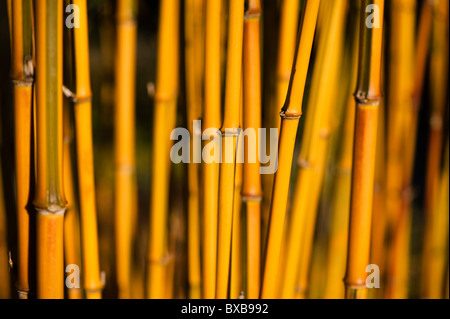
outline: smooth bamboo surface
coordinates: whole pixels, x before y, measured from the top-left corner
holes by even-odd
[[[130,283],[132,276],[132,252],[133,238],[132,234],[137,213],[136,208],[137,197],[136,192],[137,188],[136,177],[135,150],[135,102],[137,39],[137,23],[136,19],[138,2],[134,0],[119,0],[117,11],[116,81],[115,110],[115,212],[116,256],[117,280],[120,299],[128,299],[132,296]]]
[[[33,22],[32,18],[33,10],[32,1],[13,1],[10,8],[11,38],[11,49],[12,57],[11,78],[13,86],[13,93],[15,140],[15,163],[16,191],[18,256],[17,265],[18,270],[16,287],[19,299],[27,299],[30,292],[30,280],[29,257],[30,248],[29,243],[30,185],[33,181],[30,173],[32,154],[31,155],[32,120],[33,106],[32,101],[34,76],[33,49]]]
[[[80,202],[81,230],[83,262],[84,282],[83,286],[87,299],[97,299],[101,298],[102,283],[101,284],[100,276],[96,200],[95,195],[93,147],[92,126],[92,115],[90,79],[89,55],[85,53],[89,51],[88,28],[87,5],[86,0],[74,0],[74,2],[80,9],[80,28],[74,28],[74,33],[73,37],[75,54],[75,97],[74,104],[75,126],[76,143],[78,170],[78,179]]]
[[[256,157],[255,163],[250,163],[250,157],[249,148],[254,146],[257,155],[259,151],[259,146],[258,129],[262,126],[261,112],[261,34],[261,18],[262,10],[260,0],[249,1],[249,6],[245,14],[244,21],[244,46],[243,57],[244,55],[243,78],[243,129],[254,129],[256,133],[256,139],[252,141],[249,137],[246,142],[242,137],[241,144],[244,143],[244,171],[242,197],[245,203],[246,211],[246,231],[247,237],[242,243],[247,243],[246,252],[246,276],[247,280],[246,285],[246,298],[253,299],[258,298],[260,286],[261,248],[261,211],[262,191],[259,159]]]
[[[205,60],[204,101],[205,105],[203,114],[205,129],[212,128],[218,129],[221,124],[221,36],[221,16],[222,0],[215,1],[206,1],[205,6]],[[216,270],[218,203],[219,173],[219,161],[214,162],[204,161],[202,165],[203,176],[202,181],[203,196],[202,205],[203,228],[202,233],[203,250],[202,263],[202,298],[211,299],[215,297],[216,288]],[[218,144],[213,141],[205,142],[204,146],[216,146],[216,149],[220,149]],[[219,136],[216,131],[216,141],[220,141]],[[213,159],[210,155],[207,159]]]
[[[312,0],[305,1],[299,36],[298,46],[293,64],[293,70],[287,95],[286,101],[281,113],[282,122],[279,141],[278,164],[278,169],[275,176],[273,190],[264,260],[264,266],[262,284],[260,295],[261,298],[274,298],[276,291],[276,283],[286,210],[291,169],[296,136],[299,120],[302,114],[301,108],[310,58],[320,1]]]
[[[240,125],[240,106],[242,71],[242,58],[244,23],[244,0],[230,0],[229,5],[228,38],[228,48],[232,48],[227,51],[227,59],[225,93],[224,119],[222,127],[222,161],[220,165],[219,190],[218,238],[217,259],[216,290],[216,299],[224,299],[228,297],[228,287],[230,272],[231,240],[232,234],[234,196],[229,194],[234,194],[235,185],[236,163],[237,141]]]
[[[343,38],[343,23],[345,16],[346,2],[339,0],[334,1],[322,1],[322,7],[327,6],[330,13],[330,19],[322,31],[319,42],[318,67],[313,75],[311,92],[314,92],[308,103],[309,116],[306,120],[304,137],[298,161],[300,168],[297,179],[291,215],[289,225],[285,268],[283,286],[281,298],[293,298],[295,292],[305,297],[307,292],[308,279],[315,226],[320,193],[325,168],[325,164],[331,129],[330,115],[332,111],[332,105],[335,104],[336,92],[333,88],[336,84],[339,62],[342,54],[340,45]]]
[[[166,294],[165,289],[166,271],[168,259],[167,245],[168,237],[167,231],[170,175],[170,148],[172,144],[170,140],[170,133],[175,126],[178,91],[178,66],[179,10],[180,4],[179,0],[170,0],[162,2],[160,13],[157,55],[157,70],[154,118],[153,138],[154,144],[152,169],[150,218],[149,239],[149,244],[147,256],[147,274],[146,297],[152,299],[165,298]]]
[[[356,109],[356,114],[353,159],[351,199],[350,205],[349,232],[346,273],[344,279],[347,299],[367,299],[366,276],[366,267],[369,265],[373,200],[374,174],[375,168],[378,110],[381,97],[381,91],[380,87],[383,25],[384,5],[384,0],[365,0],[361,6],[359,63],[358,72],[357,88],[355,93]],[[368,4],[376,4],[379,9],[379,28],[368,28],[365,23],[367,14],[365,10]]]
[[[36,68],[46,71],[37,73],[36,83],[36,190],[33,203],[37,213],[37,298],[42,299],[64,299],[64,265],[63,242],[63,223],[66,204],[63,188],[63,165],[62,156],[63,152],[62,113],[62,71],[63,61],[62,57],[63,27],[61,22],[63,13],[62,1],[47,0],[36,3],[35,13],[36,25]]]

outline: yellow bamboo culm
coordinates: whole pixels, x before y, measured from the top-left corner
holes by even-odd
[[[219,194],[218,235],[216,287],[216,298],[220,299],[224,299],[228,297],[228,287],[230,270],[231,243],[233,216],[234,196],[229,194],[234,194],[237,140],[239,132],[240,122],[240,96],[242,76],[242,60],[243,40],[244,18],[244,0],[230,0],[229,5],[228,38],[228,48],[232,48],[227,51],[226,83],[225,92],[225,98],[224,119],[222,127],[222,161],[220,165]]]
[[[65,265],[81,265],[80,244],[80,229],[78,205],[77,206],[74,185],[74,181],[72,168],[71,149],[71,145],[73,138],[73,132],[70,117],[70,104],[68,100],[64,100],[63,115],[63,126],[64,144],[63,148],[64,184],[64,188],[67,202],[67,206],[64,221],[64,247]],[[68,299],[82,299],[82,292],[80,288],[75,287],[68,289]]]
[[[300,168],[297,179],[291,217],[289,225],[285,267],[283,271],[285,273],[281,298],[293,298],[295,292],[301,298],[306,297],[313,239],[320,193],[325,167],[325,163],[331,130],[331,118],[332,106],[335,100],[336,92],[333,88],[336,84],[338,69],[341,53],[341,43],[343,36],[346,2],[341,0],[331,1],[321,1],[322,6],[328,6],[330,17],[327,24],[322,31],[319,45],[316,70],[313,76],[311,92],[308,109],[310,114],[306,121],[301,151],[298,161]]]
[[[246,211],[246,232],[247,236],[246,241],[247,245],[246,250],[247,279],[246,286],[246,298],[251,299],[255,299],[259,297],[260,283],[261,253],[261,213],[262,191],[259,159],[255,155],[259,154],[258,135],[258,129],[262,126],[261,111],[261,46],[260,42],[261,32],[261,18],[262,10],[260,0],[253,0],[249,2],[248,8],[245,14],[244,29],[244,61],[243,72],[244,76],[243,87],[243,130],[252,129],[255,133],[254,139],[248,135],[246,144],[242,137],[241,142],[245,146],[244,153],[244,174],[243,181],[242,198],[245,203]],[[254,158],[250,157],[254,154]]]
[[[411,112],[413,108],[412,98],[414,86],[414,48],[415,0],[397,0],[392,2],[392,24],[390,52],[390,71],[388,105],[388,127],[386,181],[386,207],[388,218],[388,230],[391,234],[392,242],[390,243],[388,262],[388,276],[386,293],[389,298],[403,299],[407,297],[409,266],[409,243],[408,232],[410,212],[401,199],[405,196],[403,192],[407,178],[406,174],[411,175],[410,171],[406,173],[405,166],[411,167],[406,163],[413,159],[415,154],[411,154],[412,159],[406,158],[408,141],[415,141],[415,136],[411,136]]]
[[[448,77],[448,57],[449,53],[448,34],[448,28],[449,6],[448,2],[439,0],[433,3],[433,16],[431,41],[430,64],[431,111],[429,144],[428,149],[425,194],[425,242],[422,264],[423,273],[422,278],[422,297],[427,298],[440,298],[443,291],[439,290],[440,283],[434,283],[430,282],[438,269],[433,262],[434,258],[432,248],[436,231],[434,221],[438,220],[438,213],[436,209],[439,196],[439,191],[441,159],[443,135],[444,114],[446,114],[447,99]]]
[[[201,130],[196,124],[194,128],[194,121],[200,120],[201,116],[202,106],[203,63],[203,56],[204,50],[203,46],[204,32],[203,18],[204,0],[188,0],[185,5],[185,31],[186,83],[188,126],[192,138],[191,143],[192,160],[188,166],[188,190],[189,194],[188,207],[188,262],[190,294],[189,295],[191,299],[198,299],[201,297],[200,240],[200,220],[199,163],[201,160],[201,155],[194,147],[194,143],[201,138]]]
[[[5,204],[4,198],[3,177],[2,170],[0,170],[0,256],[8,256],[7,231],[7,220]],[[10,299],[10,274],[8,262],[8,258],[4,258],[0,263],[0,275],[3,280],[0,283],[0,299]],[[0,135],[0,151],[2,146],[1,137],[1,132]]]
[[[99,254],[98,241],[97,216],[94,177],[93,141],[92,132],[92,108],[91,103],[92,95],[90,85],[89,47],[88,30],[87,4],[86,0],[74,0],[73,4],[78,6],[79,10],[79,28],[74,28],[73,34],[75,74],[73,99],[75,119],[76,151],[77,155],[78,179],[80,203],[81,229],[81,235],[83,262],[82,268],[85,296],[89,299],[100,299],[103,286],[100,277]]]
[[[32,154],[31,149],[33,101],[32,97],[34,78],[33,45],[33,21],[32,16],[33,12],[32,1],[12,1],[10,6],[11,40],[11,50],[12,62],[11,77],[13,85],[13,96],[15,131],[15,158],[16,198],[18,234],[17,240],[18,244],[17,275],[16,287],[19,299],[27,299],[30,292],[29,245],[29,212],[30,186],[32,179],[30,172]]]
[[[205,143],[203,155],[209,159],[202,164],[203,176],[202,182],[203,192],[203,229],[202,234],[203,245],[202,268],[202,289],[203,287],[202,298],[211,299],[215,297],[216,287],[217,226],[218,214],[219,163],[217,158],[220,154],[211,155],[207,150],[211,149],[220,150],[220,139],[216,130],[220,127],[221,123],[221,16],[222,0],[216,1],[206,1],[205,24],[205,78],[204,83],[205,93],[205,106],[203,114],[205,129],[212,129],[212,134],[213,140]]]
[[[61,22],[63,18],[63,9],[62,2],[57,0],[43,0],[35,3],[36,39],[36,68],[44,71],[38,72],[36,78],[36,190],[33,203],[37,214],[36,222],[37,228],[37,295],[38,299],[64,299],[64,276],[63,231],[64,215],[66,204],[63,188],[63,133],[62,129],[63,123],[62,69],[63,65],[63,26]]]
[[[231,247],[230,286],[229,299],[239,299],[244,292],[243,257],[243,243],[242,195],[241,195],[243,175],[243,165],[242,161],[237,161],[236,165],[235,178],[234,198],[232,230]],[[244,150],[244,146],[242,142],[243,138],[243,133],[241,129],[238,139],[237,148],[237,159],[242,159]]]
[[[285,103],[280,115],[282,120],[279,142],[278,161],[278,169],[275,176],[273,190],[266,244],[264,262],[264,267],[260,297],[267,299],[274,298],[276,293],[276,283],[286,210],[291,169],[296,136],[299,120],[302,114],[302,103],[312,46],[316,25],[320,2],[317,0],[305,0],[301,23],[298,45],[294,59],[289,87]]]
[[[277,73],[276,96],[274,100],[273,106],[270,112],[269,126],[275,128],[279,128],[281,124],[279,114],[280,106],[284,104],[288,88],[296,46],[300,12],[300,0],[284,0],[282,4],[280,24],[278,50]],[[262,214],[262,220],[264,227],[262,231],[265,232],[267,227],[269,215],[274,174],[267,174],[262,177],[263,187]]]
[[[367,299],[366,275],[366,269],[369,264],[371,232],[371,225],[373,204],[373,190],[376,148],[378,111],[381,95],[380,81],[381,73],[382,42],[383,28],[384,0],[365,0],[361,3],[360,24],[360,38],[359,61],[357,87],[355,92],[356,112],[352,177],[352,184],[350,208],[348,245],[346,273],[344,280],[346,291],[346,299]],[[366,9],[368,5],[373,5],[376,17],[371,25],[366,24],[367,16]]]
[[[161,3],[159,21],[157,57],[157,66],[153,144],[153,152],[152,177],[151,185],[152,189],[151,198],[149,238],[149,244],[147,256],[147,273],[146,296],[152,299],[166,298],[165,292],[166,270],[168,259],[167,245],[168,211],[170,171],[170,149],[171,143],[170,136],[176,121],[176,111],[178,92],[178,62],[179,12],[180,0],[166,0]]]
[[[338,137],[341,141],[335,145],[339,148],[336,153],[336,167],[333,176],[334,180],[333,184],[331,210],[331,222],[329,238],[327,263],[326,268],[326,278],[324,292],[324,298],[329,299],[343,299],[345,296],[345,289],[342,283],[342,279],[345,273],[348,233],[348,218],[350,201],[352,160],[355,117],[355,99],[348,94],[353,90],[356,85],[358,51],[359,9],[360,11],[359,1],[352,1],[349,13],[351,21],[348,26],[349,34],[346,47],[343,68],[347,73],[346,89],[341,93],[345,94],[343,98],[344,108],[341,118],[342,124]]]
[[[445,110],[446,106],[448,111],[447,97],[448,77],[448,56],[449,51],[448,36],[448,27],[449,5],[447,1],[437,1],[433,3],[433,15],[431,41],[430,64],[431,111],[430,126],[430,133],[428,150],[425,198],[425,236],[422,266],[422,287],[421,292],[423,298],[442,298],[442,284],[439,280],[444,279],[441,270],[441,266],[442,258],[438,242],[443,230],[442,220],[441,219],[444,213],[438,208],[442,199],[439,198],[440,187],[440,167],[445,167],[446,163],[441,164],[441,156],[443,145],[443,127]]]
[[[138,3],[134,0],[119,0],[117,14],[117,31],[116,82],[115,99],[116,103],[115,110],[115,209],[116,268],[119,299],[131,299],[132,257],[132,237],[133,223],[136,219],[137,212],[136,207],[137,195],[135,153],[135,89],[137,37],[137,26],[136,17]]]

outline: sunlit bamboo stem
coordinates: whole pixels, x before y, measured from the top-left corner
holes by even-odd
[[[80,205],[82,250],[83,258],[83,267],[82,267],[84,283],[83,288],[88,299],[96,299],[101,298],[102,284],[100,278],[96,201],[95,194],[92,125],[92,116],[90,78],[89,51],[87,7],[86,0],[73,0],[73,4],[77,5],[79,9],[79,18],[80,28],[74,28],[73,38],[74,44],[75,85],[73,101],[74,105],[77,164]]]
[[[152,186],[150,215],[149,244],[147,258],[147,274],[146,297],[151,298],[165,298],[165,284],[167,260],[167,236],[170,169],[170,134],[176,123],[176,111],[178,92],[178,71],[179,5],[179,0],[166,0],[161,3],[159,21],[157,57],[157,69],[153,137],[153,159],[151,188]]]
[[[203,15],[204,0],[187,0],[185,3],[185,46],[186,84],[188,124],[191,137],[191,149],[192,159],[188,167],[188,190],[189,194],[188,207],[188,262],[190,294],[190,298],[197,299],[201,297],[200,246],[200,216],[199,168],[200,154],[195,154],[194,141],[198,140],[201,136],[201,130],[193,126],[193,122],[201,118],[202,105],[203,53],[204,28],[203,23]]]
[[[218,245],[216,287],[216,298],[220,299],[224,299],[228,297],[228,286],[230,271],[230,263],[231,243],[233,216],[234,194],[237,139],[238,138],[240,123],[240,97],[242,74],[242,61],[244,18],[244,0],[230,0],[229,5],[228,38],[227,62],[226,75],[224,119],[222,127],[222,161],[220,165],[219,196],[218,233]]]
[[[340,44],[342,40],[345,12],[345,1],[337,0],[335,1],[322,1],[322,6],[328,6],[330,15],[328,22],[322,31],[319,43],[319,51],[315,71],[313,76],[311,92],[317,92],[310,99],[308,103],[309,116],[306,121],[303,142],[298,161],[300,168],[297,179],[291,218],[289,224],[286,261],[282,294],[282,298],[293,298],[296,289],[299,295],[305,297],[307,291],[309,268],[319,199],[325,166],[325,162],[330,134],[330,115],[336,92],[333,88],[336,84],[337,74],[340,58]],[[298,274],[299,286],[295,288]]]
[[[221,121],[221,84],[220,23],[222,0],[215,1],[206,1],[205,34],[205,105],[203,115],[205,128],[219,128]],[[203,298],[210,299],[215,298],[216,270],[217,242],[218,195],[219,179],[219,161],[208,163],[206,161],[202,164],[203,172],[203,178],[202,182],[203,192],[203,255],[202,259],[203,273],[202,277],[203,291]],[[215,145],[217,150],[220,146],[213,141],[205,142],[205,147]],[[216,141],[219,140],[216,133]]]
[[[259,151],[258,138],[258,129],[262,126],[261,113],[261,44],[260,40],[261,26],[261,16],[262,12],[260,0],[251,0],[249,4],[247,12],[245,13],[244,32],[244,73],[243,93],[244,103],[243,130],[252,129],[256,132],[255,140],[240,141],[245,144],[244,172],[242,196],[246,207],[246,223],[247,227],[246,234],[247,251],[246,263],[247,267],[246,298],[251,299],[258,299],[260,286],[261,232],[261,209],[262,193],[259,158],[255,156],[255,162],[250,164],[250,157],[249,150],[255,150],[257,155]],[[292,67],[292,60],[289,65]]]
[[[19,298],[24,299],[28,298],[30,290],[29,249],[29,216],[30,182],[32,181],[30,173],[31,163],[32,110],[32,101],[34,76],[33,47],[33,15],[32,0],[25,1],[12,1],[10,18],[11,28],[12,52],[12,60],[11,77],[13,85],[13,94],[15,133],[15,158],[16,168],[15,172],[16,184],[17,229],[18,251],[17,270],[18,268],[16,286]]]
[[[302,114],[302,103],[315,29],[320,1],[316,0],[307,0],[304,5],[299,36],[298,45],[293,63],[290,82],[286,100],[281,112],[281,127],[279,143],[278,162],[278,170],[275,175],[269,222],[269,227],[267,235],[262,286],[260,296],[262,298],[275,298],[276,283],[286,210],[291,169],[296,136],[299,120]]]
[[[66,203],[63,188],[63,164],[62,157],[63,153],[62,110],[63,99],[62,92],[62,69],[63,65],[62,52],[63,35],[62,30],[63,10],[62,1],[54,0],[35,1],[36,33],[36,68],[43,71],[37,73],[36,82],[36,190],[33,202],[37,215],[37,297],[41,299],[55,299],[64,298],[64,267],[63,244],[63,226]]]
[[[366,268],[369,264],[371,230],[372,210],[373,189],[375,162],[378,109],[381,97],[380,83],[383,27],[384,0],[363,0],[361,4],[360,25],[360,37],[359,60],[357,88],[355,93],[356,111],[352,177],[352,186],[350,208],[347,265],[344,281],[346,288],[346,298],[355,299],[363,299],[367,297],[367,289],[365,283],[366,275]],[[366,10],[367,5],[375,5],[374,25],[371,29],[366,23],[367,15]]]
[[[134,216],[137,215],[136,206],[136,189],[137,191],[135,164],[135,89],[137,37],[137,25],[136,18],[138,2],[134,0],[119,0],[117,12],[117,27],[116,86],[115,131],[115,201],[116,269],[119,298],[127,300],[131,296],[132,246],[132,233]]]

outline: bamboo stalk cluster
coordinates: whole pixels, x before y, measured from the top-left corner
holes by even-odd
[[[94,12],[101,7],[83,0],[8,0],[7,5],[10,40],[10,105],[1,105],[1,116],[9,110],[14,118],[12,140],[0,139],[1,161],[5,161],[4,144],[13,143],[13,174],[8,176],[0,165],[0,298],[97,299],[104,297],[168,299],[175,298],[205,299],[412,298],[448,298],[448,163],[448,5],[447,1],[393,0],[281,0],[270,7],[266,0],[160,0],[150,46],[140,46],[150,31],[140,25],[149,13],[148,4],[135,0],[118,0],[101,6],[114,20],[115,41],[100,40],[103,50],[98,50]],[[100,142],[98,84],[98,65],[89,62],[105,52],[114,57],[114,88],[100,92],[113,100],[109,157]],[[171,160],[174,143],[173,132],[180,125],[189,134],[188,163],[175,165]],[[143,57],[154,56],[154,82],[147,84],[149,96],[141,94]],[[262,175],[264,153],[276,152],[276,173]],[[152,106],[146,120],[140,119],[144,101]],[[143,129],[151,135],[147,144],[140,140]],[[279,134],[263,141],[272,127]],[[269,20],[278,37],[264,28]],[[99,185],[109,175],[112,185]],[[271,45],[276,55],[265,54]],[[103,222],[111,219],[111,230]],[[149,187],[141,181],[147,175]],[[143,162],[143,149],[149,151]]]

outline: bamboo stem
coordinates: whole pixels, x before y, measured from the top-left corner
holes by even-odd
[[[79,192],[80,198],[81,230],[83,261],[84,283],[83,287],[88,299],[97,299],[101,298],[102,284],[100,278],[100,274],[98,240],[97,219],[94,176],[93,144],[92,133],[92,112],[91,101],[92,95],[90,87],[89,51],[87,5],[86,0],[73,0],[73,3],[79,7],[80,28],[75,28],[73,36],[74,45],[75,75],[75,89],[74,104],[76,144],[78,169]]]
[[[336,91],[332,92],[336,82],[341,52],[339,47],[343,34],[343,23],[345,15],[345,1],[338,0],[327,3],[323,0],[322,4],[329,7],[330,18],[322,33],[319,44],[318,67],[314,73],[311,91],[317,93],[310,97],[308,104],[311,113],[306,122],[304,138],[298,162],[300,166],[297,180],[291,217],[289,225],[286,259],[282,294],[282,298],[293,298],[296,289],[301,297],[306,295],[315,226],[320,193],[325,167],[325,163],[330,134],[330,120],[331,108]],[[299,286],[295,289],[297,274],[299,279]]]
[[[204,122],[206,128],[219,128],[221,121],[221,38],[221,16],[222,0],[215,1],[206,1],[205,32],[205,95]],[[202,259],[203,273],[203,298],[210,299],[215,298],[216,284],[217,231],[218,210],[219,162],[206,162],[202,163],[203,177],[202,183],[203,189],[203,255]],[[217,146],[213,149],[217,149],[218,145],[212,144],[219,139],[217,133],[214,140],[205,143],[203,147],[212,146]]]
[[[165,298],[165,283],[167,263],[167,244],[168,239],[167,230],[170,175],[170,133],[175,126],[178,89],[178,70],[179,4],[179,0],[168,0],[161,3],[160,12],[157,60],[158,58],[155,103],[155,108],[153,142],[154,150],[152,170],[150,222],[149,235],[149,244],[147,258],[147,284],[146,297],[151,298]]]
[[[117,18],[116,96],[115,123],[115,209],[116,255],[118,294],[120,299],[127,299],[131,298],[132,238],[133,221],[135,221],[137,196],[135,192],[137,188],[136,182],[135,147],[135,88],[137,37],[137,25],[136,18],[138,2],[134,0],[122,0],[118,1]]]
[[[188,215],[188,262],[190,293],[190,298],[195,299],[199,299],[201,295],[200,242],[200,226],[199,175],[198,154],[194,154],[194,141],[201,138],[201,131],[193,126],[194,121],[200,119],[202,108],[203,50],[204,29],[203,22],[203,0],[190,0],[185,2],[185,31],[186,83],[188,124],[190,129],[190,135],[192,136],[191,145],[192,160],[188,167],[188,190],[189,194]]]
[[[391,3],[392,17],[392,24],[390,52],[390,84],[388,104],[389,108],[388,116],[387,175],[386,181],[387,187],[386,207],[388,216],[388,231],[392,232],[393,242],[390,251],[391,258],[389,272],[388,285],[386,293],[388,297],[401,299],[406,298],[408,279],[408,253],[407,240],[403,236],[407,235],[408,230],[399,227],[408,227],[408,217],[402,215],[409,215],[409,209],[405,209],[402,198],[405,182],[409,184],[407,174],[412,175],[409,171],[414,159],[414,154],[409,154],[411,158],[405,158],[408,153],[408,144],[415,144],[415,133],[411,139],[411,128],[417,126],[412,121],[413,102],[412,98],[414,86],[413,80],[414,50],[415,0],[396,0]],[[408,172],[405,171],[405,165],[408,166]],[[395,243],[396,239],[403,243]],[[400,250],[395,252],[394,248]]]
[[[30,170],[31,166],[31,157],[32,115],[33,111],[32,104],[33,86],[34,82],[33,47],[32,0],[25,1],[13,1],[11,7],[10,21],[11,25],[12,53],[12,61],[11,78],[13,85],[13,97],[15,128],[16,198],[18,234],[18,258],[17,263],[18,267],[16,288],[20,299],[27,299],[30,292],[29,253],[29,209],[31,174]]]
[[[275,175],[266,245],[262,286],[260,294],[261,298],[273,298],[275,295],[276,283],[286,210],[288,195],[289,184],[295,141],[299,120],[302,114],[301,105],[303,97],[314,35],[320,1],[314,0],[307,0],[304,7],[299,36],[298,47],[295,55],[288,92],[285,104],[280,115],[282,120],[279,144],[278,161],[278,170]]]
[[[430,60],[431,115],[430,122],[430,131],[428,147],[425,193],[425,234],[424,251],[422,265],[423,270],[422,281],[422,296],[426,298],[437,294],[434,289],[430,287],[430,277],[433,271],[431,261],[433,260],[431,248],[433,233],[435,232],[432,221],[434,218],[436,204],[438,200],[439,180],[440,171],[443,134],[443,126],[445,110],[447,98],[448,72],[448,57],[449,51],[448,42],[445,38],[448,33],[448,3],[445,1],[435,1],[433,7],[433,13]]]
[[[254,148],[259,153],[258,140],[258,129],[262,126],[261,113],[261,46],[260,42],[261,16],[262,12],[260,0],[251,0],[244,18],[244,81],[243,92],[244,102],[243,107],[244,111],[243,122],[243,130],[252,129],[256,132],[255,141],[248,140],[245,145],[244,170],[242,197],[245,202],[246,207],[247,239],[247,280],[246,284],[247,290],[246,298],[250,299],[254,299],[258,298],[260,286],[261,217],[261,210],[262,192],[260,170],[260,164],[258,158],[254,163],[250,163],[249,143],[254,143],[258,147]],[[240,143],[245,143],[242,139]]]
[[[346,260],[348,235],[348,223],[350,203],[352,161],[353,149],[355,114],[356,108],[354,98],[350,97],[350,93],[356,85],[358,52],[359,20],[359,1],[353,1],[349,12],[351,21],[347,28],[349,33],[348,42],[345,53],[345,58],[343,66],[343,70],[348,70],[347,77],[346,87],[343,91],[345,107],[341,116],[342,126],[340,134],[337,135],[341,142],[337,144],[337,159],[335,171],[333,175],[334,179],[332,192],[331,215],[331,227],[329,236],[328,257],[326,269],[326,281],[325,285],[324,298],[335,299],[343,299],[345,296],[345,290],[342,284],[342,278],[344,277]]]
[[[3,189],[3,176],[1,168],[0,170],[0,256],[8,256],[7,228],[7,219]],[[0,299],[10,299],[10,275],[8,262],[7,258],[3,258],[0,262],[0,277],[3,279],[0,283]],[[0,138],[0,150],[1,148],[1,136]]]
[[[37,297],[41,299],[49,299],[64,298],[64,269],[63,246],[63,225],[66,202],[63,189],[63,163],[62,159],[63,149],[62,118],[62,46],[63,38],[61,21],[63,12],[62,2],[55,0],[36,1],[36,65],[42,72],[37,73],[36,86],[36,191],[33,203],[37,213]]]
[[[234,196],[229,194],[234,194],[237,140],[239,132],[240,118],[240,96],[242,76],[242,65],[244,10],[244,0],[230,0],[229,5],[228,38],[228,48],[232,48],[227,51],[227,64],[225,94],[225,104],[224,119],[222,127],[222,161],[220,165],[219,194],[218,235],[217,273],[216,278],[216,298],[220,299],[224,299],[228,297],[228,286],[230,271],[231,241],[232,234],[233,214]]]
[[[377,132],[378,107],[381,99],[380,83],[384,4],[384,0],[363,0],[361,6],[359,63],[357,87],[355,95],[356,107],[356,114],[353,161],[351,201],[350,210],[347,267],[344,281],[346,288],[346,299],[365,299],[367,295],[367,289],[365,284],[366,274],[366,268],[369,264],[371,229],[373,188]],[[379,8],[379,25],[373,29],[366,26],[366,7],[372,4]]]

